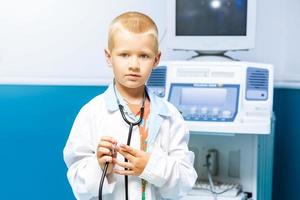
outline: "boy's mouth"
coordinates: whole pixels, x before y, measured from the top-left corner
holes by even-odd
[[[128,74],[125,76],[132,77],[141,77],[141,75],[137,74]]]

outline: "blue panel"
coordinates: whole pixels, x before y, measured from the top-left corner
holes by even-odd
[[[75,117],[82,105],[98,94],[103,92],[106,87],[44,86],[20,86],[0,85],[0,159],[1,157],[0,174],[1,179],[0,188],[0,199],[7,199],[12,200],[16,199],[45,200],[62,199],[66,200],[74,198],[66,176],[66,167],[63,160],[63,148],[67,139],[71,127]]]
[[[165,66],[158,66],[152,71],[151,75],[148,80],[147,85],[151,92],[152,92],[158,96],[160,97],[164,97],[165,95],[166,79],[167,67]]]
[[[269,71],[266,69],[252,67],[248,67],[247,70],[246,90],[246,95],[245,95],[247,100],[267,100],[268,98],[269,75]]]

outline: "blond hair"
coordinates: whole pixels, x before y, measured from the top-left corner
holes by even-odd
[[[136,12],[126,12],[116,17],[111,23],[109,27],[108,40],[108,46],[109,50],[113,49],[114,42],[113,41],[115,32],[119,30],[126,30],[130,32],[139,34],[141,33],[145,33],[153,36],[155,43],[155,49],[157,53],[158,51],[158,30],[156,25],[154,21],[148,16],[142,13]]]

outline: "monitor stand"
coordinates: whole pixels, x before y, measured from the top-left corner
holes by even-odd
[[[186,60],[201,61],[239,61],[239,60],[226,55],[225,56],[226,51],[194,51],[198,54],[197,55],[191,57]]]

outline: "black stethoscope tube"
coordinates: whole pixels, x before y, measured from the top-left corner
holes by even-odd
[[[129,130],[127,142],[127,145],[130,146],[131,139],[133,127],[140,124],[142,120],[144,113],[144,104],[141,108],[140,113],[140,117],[138,121],[134,123],[128,121],[123,111],[123,107],[124,106],[120,105],[119,106],[121,113],[122,116],[124,120],[129,126]],[[129,176],[125,175],[125,199],[128,200],[128,177]],[[125,162],[129,162],[128,161],[125,157]],[[127,170],[126,167],[125,170]]]
[[[98,195],[98,199],[101,200],[102,200],[102,190],[104,181],[107,171],[109,163],[107,162],[106,161],[104,168],[100,181],[99,190]]]
[[[124,107],[120,104],[118,99],[116,93],[115,93],[117,100],[118,105],[123,119],[129,126],[129,129],[127,141],[127,145],[130,146],[131,139],[133,127],[140,124],[142,121],[144,113],[144,107],[146,95],[145,93],[144,97],[142,106],[140,110],[140,118],[135,122],[130,122],[126,117],[124,111]],[[98,197],[99,200],[102,200],[102,190],[104,181],[107,171],[109,163],[107,162],[106,161],[104,168],[100,181]],[[129,176],[125,175],[125,199],[128,200],[128,177]],[[128,161],[125,157],[125,162],[129,162]],[[127,170],[127,168],[124,169]],[[115,88],[114,89],[115,91]],[[145,92],[146,94],[146,91]]]

